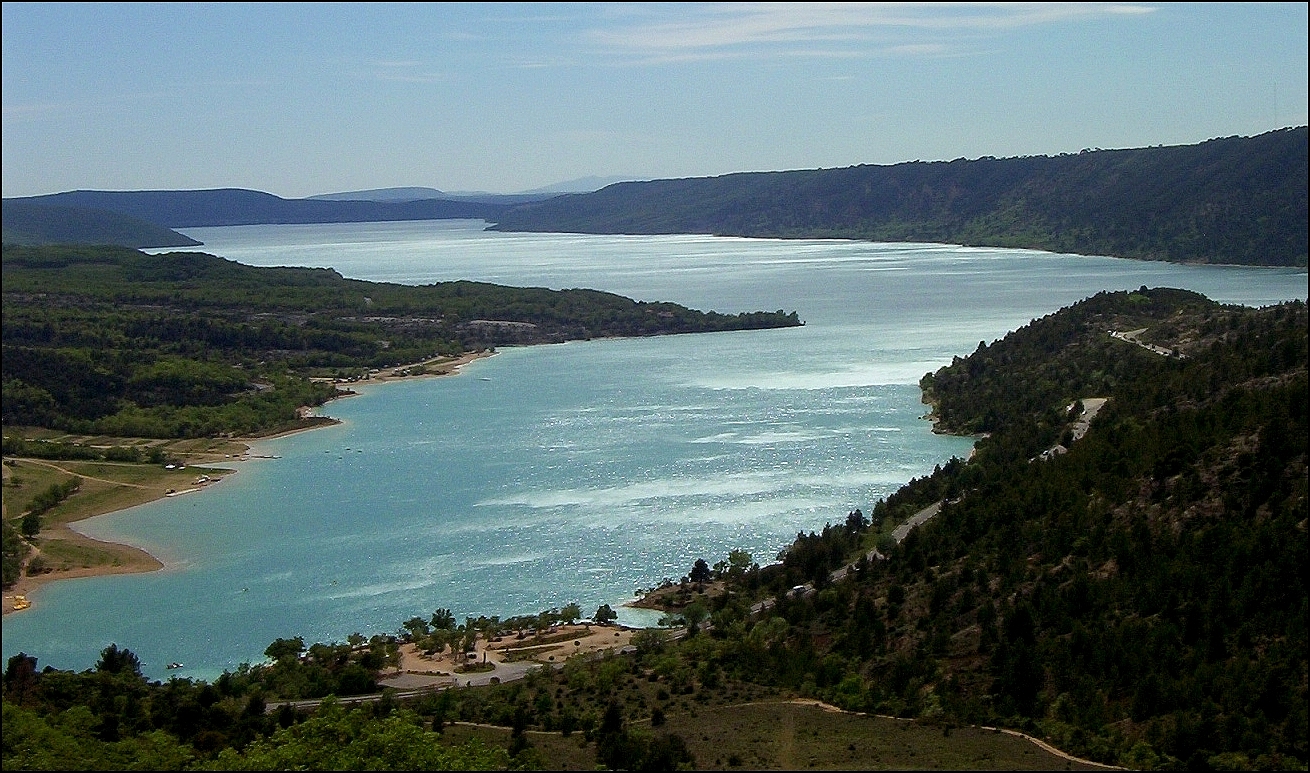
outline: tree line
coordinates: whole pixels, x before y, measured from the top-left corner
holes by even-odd
[[[321,404],[339,393],[333,383],[362,379],[374,370],[509,345],[543,343],[606,336],[636,336],[784,327],[802,324],[795,312],[701,312],[670,303],[642,302],[599,291],[507,287],[471,281],[411,286],[348,280],[326,269],[255,268],[201,253],[173,253],[155,256],[124,248],[84,246],[28,247],[5,245],[3,255],[3,424],[54,428],[75,433],[154,437],[245,435],[296,426],[300,406]]]

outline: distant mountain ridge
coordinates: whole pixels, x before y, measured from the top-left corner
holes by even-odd
[[[399,201],[339,201],[304,199],[284,199],[268,193],[243,189],[214,189],[181,191],[79,191],[5,200],[11,202],[105,210],[138,218],[169,229],[235,225],[395,221],[462,218],[487,219],[499,214],[506,206],[475,201],[429,200]]]
[[[1187,262],[1307,266],[1307,128],[1302,126],[1249,137],[1220,138],[1194,145],[1082,152],[1077,154],[932,162],[791,171],[738,173],[716,177],[619,183],[590,194],[568,195],[510,209],[501,215],[492,230],[643,234],[692,233],[771,238],[837,238],[882,241],[925,241]]]
[[[637,180],[635,176],[587,176],[515,193],[500,194],[483,191],[443,191],[432,187],[412,186],[391,187],[319,194],[305,198],[313,200],[354,201],[410,201],[434,199],[457,200],[473,200],[491,203],[518,203],[540,200],[567,193],[590,193],[612,184]]]
[[[551,185],[522,192],[531,194],[589,193],[619,182],[628,182],[646,178],[639,178],[629,175],[627,176],[588,176],[558,183]]]
[[[305,197],[312,200],[355,201],[409,201],[448,198],[448,194],[435,188],[423,187],[391,187],[324,194]]]
[[[436,200],[458,201],[507,206],[543,200],[559,194],[542,192],[530,192],[514,194],[498,194],[482,192],[444,192],[434,188],[418,187],[396,187],[314,195],[306,200],[341,201],[405,202]]]
[[[100,209],[43,205],[13,200],[5,200],[0,205],[0,218],[3,222],[3,242],[7,244],[35,245],[53,243],[82,244],[102,244],[138,248],[199,246],[201,242],[140,218]]]
[[[846,168],[738,173],[715,177],[619,182],[589,193],[444,194],[447,198],[408,198],[442,193],[436,189],[400,188],[330,194],[308,199],[289,199],[245,189],[174,191],[77,191],[4,201],[103,210],[137,218],[167,229],[252,224],[362,222],[468,218],[492,222],[491,230],[621,234],[697,233],[766,238],[814,238],[933,242],[1185,262],[1305,267],[1307,263],[1307,126],[1246,137],[1219,138],[1193,145],[1081,152],[1077,154],[856,166]]]

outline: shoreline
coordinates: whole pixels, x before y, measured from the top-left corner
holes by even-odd
[[[146,550],[130,545],[99,540],[83,534],[72,527],[75,523],[167,498],[198,492],[203,488],[194,488],[182,491],[162,490],[124,507],[94,513],[43,529],[40,538],[43,542],[58,541],[93,548],[109,555],[109,562],[95,566],[53,571],[32,576],[23,573],[14,585],[4,590],[1,615],[5,616],[33,608],[36,604],[33,597],[41,588],[53,582],[91,577],[152,572],[167,568],[166,564]],[[381,370],[356,385],[381,384],[456,375],[469,363],[495,355],[494,349],[475,352],[467,352],[453,358],[439,357],[421,362]],[[319,418],[324,420],[307,425],[264,435],[231,439],[240,449],[238,453],[221,457],[197,459],[188,466],[201,466],[274,457],[251,453],[251,447],[257,443],[339,424],[340,420],[313,416],[311,407],[301,408],[301,419]],[[343,391],[332,400],[359,395],[354,391]]]

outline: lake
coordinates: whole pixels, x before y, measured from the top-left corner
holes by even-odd
[[[558,289],[583,287],[721,312],[796,310],[806,326],[780,330],[603,340],[501,350],[454,376],[377,385],[322,407],[339,425],[256,444],[254,453],[277,457],[233,464],[239,473],[208,489],[82,522],[81,532],[146,548],[168,566],[159,572],[52,583],[38,591],[33,609],[3,618],[3,656],[25,652],[58,669],[89,669],[109,642],[133,650],[150,678],[191,677],[210,680],[244,662],[258,663],[274,638],[303,636],[307,643],[344,641],[351,633],[395,633],[404,621],[445,606],[458,617],[531,614],[577,601],[587,616],[609,603],[629,625],[653,624],[656,614],[620,607],[638,591],[686,574],[698,557],[713,564],[740,548],[765,565],[796,537],[864,509],[954,456],[967,456],[972,440],[933,435],[917,385],[920,377],[1021,326],[1099,291],[1165,286],[1193,289],[1221,302],[1258,306],[1307,297],[1306,270],[1165,264],[1019,250],[821,240],[777,240],[691,236],[607,236],[486,232],[480,220],[185,229],[208,252],[247,264],[331,267],[350,278],[411,284],[463,279]]]

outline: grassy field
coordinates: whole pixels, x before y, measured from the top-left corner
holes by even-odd
[[[72,437],[48,431],[22,432],[25,439],[67,442],[90,446],[161,445],[170,458],[181,460],[186,467],[112,462],[5,458],[3,468],[2,517],[16,526],[37,496],[56,484],[61,484],[76,476],[82,481],[78,491],[41,515],[41,530],[32,542],[39,552],[35,574],[45,578],[108,571],[144,570],[158,566],[157,560],[134,548],[104,543],[86,537],[68,528],[69,523],[143,504],[177,492],[187,492],[219,480],[234,470],[210,465],[241,456],[248,447],[232,440],[194,440],[156,441],[126,438]]]
[[[169,470],[157,465],[104,462],[56,461],[24,459],[7,461],[3,494],[5,518],[17,518],[28,509],[32,499],[53,484],[61,483],[76,475],[83,483],[78,491],[43,515],[43,527],[53,527],[155,500],[172,491],[184,491],[196,487],[199,476],[207,476],[212,480],[219,479],[233,470],[214,467],[191,467]]]
[[[1106,768],[1067,760],[1046,751],[1027,740],[1001,732],[976,728],[950,728],[908,721],[835,712],[813,705],[781,701],[695,709],[668,715],[666,723],[655,731],[676,733],[684,739],[700,770],[1102,770]],[[525,734],[547,770],[593,770],[596,766],[596,747],[577,732],[570,735],[529,731]],[[509,745],[510,729],[458,723],[444,728],[443,737],[454,743],[477,737],[488,744]]]

